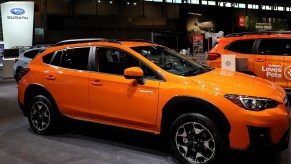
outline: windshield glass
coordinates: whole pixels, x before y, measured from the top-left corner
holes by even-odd
[[[132,49],[139,53],[164,70],[171,73],[182,76],[194,76],[214,69],[210,68],[212,67],[204,66],[200,65],[187,58],[186,58],[174,51],[160,46],[142,46],[140,47],[132,47]]]

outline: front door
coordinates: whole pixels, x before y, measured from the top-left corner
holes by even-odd
[[[123,73],[124,69],[135,66],[139,66],[144,70],[145,65],[142,66],[142,62],[130,54],[122,50],[111,48],[97,48],[96,65],[96,72],[91,73],[89,79],[90,105],[90,111],[92,115],[92,119],[99,122],[114,124],[119,126],[150,131],[154,131],[156,123],[157,108],[159,95],[159,87],[160,81],[154,78],[146,78],[146,83],[143,85],[138,84],[133,86],[133,80],[124,78]],[[155,77],[149,75],[155,73],[153,71],[149,73],[150,69],[148,67],[147,70],[148,77]]]

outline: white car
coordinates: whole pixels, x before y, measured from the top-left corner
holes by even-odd
[[[19,79],[20,81],[22,77],[20,73],[22,69],[23,68],[24,68],[29,64],[31,60],[47,48],[43,47],[40,47],[42,48],[35,48],[29,49],[20,54],[13,67],[13,74],[16,81],[18,83]]]

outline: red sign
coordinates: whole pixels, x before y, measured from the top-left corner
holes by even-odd
[[[245,25],[245,20],[246,16],[239,16],[239,25],[240,27],[244,27]]]
[[[199,41],[197,40],[203,40],[203,36],[201,35],[195,35],[193,36],[193,40]]]

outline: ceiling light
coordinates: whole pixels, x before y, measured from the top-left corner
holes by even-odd
[[[138,3],[135,2],[132,4],[136,5]]]
[[[112,4],[114,2],[111,1],[108,3]]]
[[[127,5],[131,4],[129,3],[131,2],[127,2]]]

